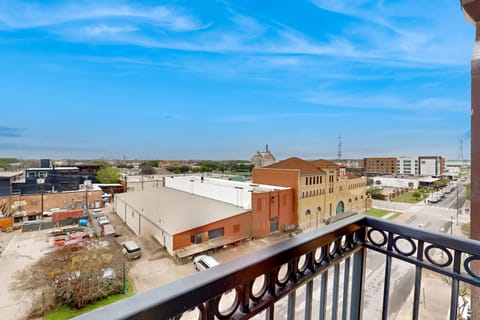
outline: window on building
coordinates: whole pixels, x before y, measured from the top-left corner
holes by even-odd
[[[190,236],[190,242],[193,244],[198,244],[202,242],[202,238],[201,234],[198,234]]]
[[[222,227],[220,228],[219,228],[208,231],[208,235],[209,239],[213,239],[221,237],[225,236],[224,235],[224,228]]]
[[[308,208],[305,212],[305,216],[307,216],[311,214],[310,208],[309,210]]]

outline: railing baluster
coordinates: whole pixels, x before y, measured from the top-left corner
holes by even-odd
[[[420,295],[421,288],[422,272],[422,267],[416,265],[415,280],[414,294],[413,313],[412,318],[413,320],[417,320],[419,315]],[[418,260],[422,261],[423,259],[424,242],[422,241],[418,241],[417,258]]]
[[[288,295],[288,304],[287,319],[289,320],[293,320],[295,319],[295,315],[296,297],[296,290],[292,290]]]
[[[452,288],[451,293],[450,312],[450,319],[452,320],[456,320],[457,318],[458,297],[458,291],[459,281],[456,279],[452,278]]]
[[[275,310],[274,304],[271,305],[271,306],[266,309],[265,318],[265,320],[274,320]]]
[[[215,310],[217,307],[214,299],[207,301],[204,315],[205,316],[201,318],[205,320],[214,320],[215,316]]]
[[[310,320],[312,317],[312,311],[313,291],[313,279],[306,283],[305,303],[305,320]]]
[[[365,273],[366,253],[366,249],[364,248],[353,255],[352,285],[351,306],[350,319],[356,319],[361,320],[363,317],[363,303],[364,293]]]
[[[339,286],[339,265],[337,262],[334,267],[334,277],[333,281],[334,281],[333,285],[332,306],[332,320],[336,320],[338,315],[338,306]]]
[[[320,298],[319,319],[321,320],[325,320],[326,318],[326,309],[327,299],[328,279],[328,269],[322,273],[322,276]]]
[[[451,303],[450,304],[450,319],[455,320],[457,319],[458,304],[459,284],[459,280],[452,277]],[[461,270],[460,268],[461,262],[461,257],[462,253],[460,251],[456,250],[455,250],[454,254],[453,269],[453,273],[456,274],[460,274]]]
[[[390,285],[391,269],[392,257],[387,255],[386,256],[385,272],[384,289],[383,297],[382,314],[382,320],[387,320],[388,316],[389,295]],[[393,242],[393,233],[389,233],[388,238],[387,250],[391,251],[393,246],[392,244]]]
[[[342,318],[342,320],[346,320],[348,315],[347,314],[348,305],[349,289],[349,285],[350,265],[350,257],[349,257],[345,260],[344,271],[344,280],[343,297]]]

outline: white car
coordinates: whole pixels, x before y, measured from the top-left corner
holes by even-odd
[[[111,223],[109,221],[109,220],[107,216],[101,216],[97,218],[97,220],[100,226]]]
[[[47,211],[44,211],[43,214],[44,217],[50,217],[54,214],[52,213],[59,212],[60,212],[60,208],[53,208]]]

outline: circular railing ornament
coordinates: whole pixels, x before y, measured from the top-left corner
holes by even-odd
[[[302,274],[307,270],[308,264],[308,260],[306,255],[303,255],[298,258],[297,266],[298,272]]]
[[[277,272],[276,283],[278,286],[283,287],[286,285],[289,279],[292,272],[291,273],[291,269],[288,263],[285,263],[279,268]]]
[[[383,230],[373,229],[372,227],[367,233],[367,237],[370,242],[374,245],[380,247],[384,246],[387,242],[387,236]]]
[[[314,253],[314,262],[317,267],[323,263],[326,263],[326,251],[324,247],[320,247],[316,249]]]
[[[266,275],[262,274],[264,275],[257,276],[254,280],[251,285],[250,292],[250,299],[254,301],[258,301],[259,300],[263,297],[267,290],[268,284]]]
[[[448,266],[452,263],[453,259],[452,254],[444,247],[433,244],[431,244],[425,248],[425,258],[431,263],[436,266],[440,267],[444,267]],[[439,253],[434,251],[440,251],[440,258],[441,260],[445,260],[445,262],[440,262],[437,260],[435,260],[439,258]]]
[[[235,312],[239,305],[240,301],[239,296],[240,298],[240,292],[238,288],[234,288],[224,293],[220,296],[216,298],[215,303],[216,308],[215,315],[220,319],[229,319]]]
[[[174,320],[193,320],[191,319],[201,320],[204,309],[204,305],[202,303],[194,308],[191,309],[187,311],[182,314],[175,317]]]
[[[411,256],[416,250],[416,246],[413,240],[410,238],[402,236],[398,235],[400,236],[396,236],[393,240],[393,246],[396,251],[402,255],[407,256]],[[398,242],[400,241],[404,241],[410,245],[410,250],[406,250],[399,245]]]
[[[480,257],[478,256],[469,256],[464,262],[464,268],[467,273],[472,277],[478,280],[480,280],[480,275],[473,272],[470,265],[471,263],[476,261],[476,263],[480,264]]]

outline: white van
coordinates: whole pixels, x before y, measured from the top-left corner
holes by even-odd
[[[124,254],[130,259],[136,259],[141,257],[141,249],[139,245],[136,242],[132,241],[126,241],[121,244],[125,252]]]
[[[206,255],[201,255],[194,258],[193,262],[196,269],[196,270],[200,271],[208,269],[213,267],[219,265],[219,261],[218,263],[213,257]]]

